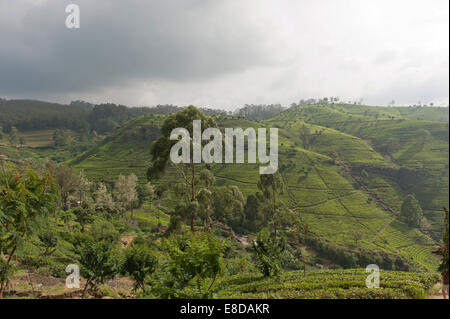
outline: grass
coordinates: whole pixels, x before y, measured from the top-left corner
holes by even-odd
[[[316,151],[331,156],[334,152],[334,158],[339,162],[355,169],[365,166],[398,170],[401,167],[411,169],[417,176],[412,184],[405,187],[399,187],[399,181],[395,175],[385,173],[383,177],[378,174],[378,178],[384,179],[385,190],[369,186],[370,192],[395,210],[399,211],[399,205],[406,194],[414,194],[419,201],[430,226],[430,232],[435,240],[440,240],[443,220],[442,206],[448,206],[449,182],[449,139],[448,108],[412,107],[397,108],[345,105],[336,105],[320,106],[312,106],[292,108],[269,120],[269,123],[287,127],[292,132],[305,122],[313,127],[319,125],[325,126],[312,149]],[[354,142],[348,139],[343,142],[343,136],[337,135],[330,137],[331,129],[344,133],[359,142]],[[369,172],[371,176],[375,172]]]
[[[293,271],[284,273],[280,278],[265,278],[255,274],[233,276],[223,280],[219,285],[225,289],[219,292],[218,298],[232,298],[255,299],[263,298],[276,299],[284,298],[295,299],[380,299],[416,299],[425,298],[429,290],[437,281],[437,276],[420,273],[410,273],[380,270],[380,288],[374,288],[370,289],[366,287],[366,279],[368,275],[364,269],[350,269],[346,270],[339,270],[309,271],[304,275],[302,271]]]
[[[159,209],[148,204],[145,204],[142,208],[136,209],[132,212],[128,212],[123,216],[126,218],[137,220],[139,229],[145,232],[149,232],[155,227],[159,225],[168,226],[171,217]]]

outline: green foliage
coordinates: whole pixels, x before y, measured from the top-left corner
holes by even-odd
[[[385,271],[381,272],[380,289],[370,289],[366,287],[367,274],[364,269],[350,269],[348,270],[334,270],[310,271],[305,275],[300,271],[283,272],[280,278],[263,277],[253,274],[248,274],[229,277],[220,283],[223,290],[220,294],[220,298],[257,299],[261,298],[314,299],[398,299],[425,298],[430,288],[437,282],[438,278],[434,275],[427,273]]]
[[[88,288],[94,293],[98,285],[102,284],[107,280],[113,279],[120,271],[120,258],[118,248],[116,244],[105,240],[97,241],[99,240],[86,239],[74,248],[79,257],[81,276],[87,280],[83,292],[83,298]]]
[[[30,170],[27,175],[23,176],[19,174],[4,174],[0,175],[0,235],[3,248],[8,249],[8,257],[4,271],[9,274],[9,264],[18,247],[24,239],[32,235],[35,230],[35,224],[38,217],[49,213],[53,208],[58,193],[55,185],[48,175],[40,177],[33,171]],[[6,278],[5,281],[1,281],[0,292],[0,299],[6,287]]]
[[[283,184],[282,183],[281,176],[278,174],[261,174],[260,177],[258,184],[258,188],[263,192],[264,196],[270,199],[271,200],[276,200],[274,199],[276,195],[276,194],[280,193],[282,189]]]
[[[358,244],[359,241],[363,239],[363,237],[364,237],[362,232],[360,231],[355,231],[353,232],[352,232],[351,236],[352,238],[355,242],[355,244]]]
[[[265,217],[266,221],[273,225],[273,229],[276,237],[277,225],[277,221],[276,223],[278,209],[277,202],[277,196],[282,190],[283,183],[281,177],[279,173],[273,174],[261,174],[257,186],[262,191],[263,197],[267,200],[262,207]]]
[[[438,209],[448,203],[448,123],[417,121],[413,114],[431,114],[424,119],[437,121],[439,116],[448,117],[448,108],[392,108],[337,104],[309,105],[291,108],[262,123],[227,116],[215,118],[218,127],[279,127],[279,160],[285,191],[277,195],[277,209],[290,208],[294,214],[310,224],[311,232],[347,250],[361,249],[366,252],[376,252],[383,251],[390,255],[395,255],[412,266],[433,271],[439,263],[439,258],[431,253],[434,242],[440,240],[442,232],[442,217]],[[73,162],[77,169],[84,169],[89,176],[98,181],[104,181],[107,176],[115,177],[135,172],[143,182],[146,172],[136,167],[149,166],[150,160],[148,154],[152,142],[159,137],[160,128],[166,117],[148,115],[128,122],[114,132],[108,140]],[[257,192],[258,165],[244,163],[233,165],[212,164],[207,167],[215,178],[215,187],[237,185],[245,198]],[[398,222],[398,214],[407,193],[414,193],[422,208],[425,217],[422,231]],[[169,167],[163,179],[151,181],[159,188],[168,189],[158,203],[164,210],[172,212],[178,202],[179,197],[174,196],[173,185],[183,181],[178,168]],[[258,197],[259,205],[254,223],[245,219],[242,229],[233,229],[238,232],[257,231],[269,225],[271,212],[267,202]],[[305,150],[300,135],[302,126],[306,126],[315,137],[309,151]],[[364,237],[356,243],[352,235],[355,229],[359,229]],[[207,187],[206,183],[196,178],[195,187]],[[361,181],[360,174],[363,169],[368,173],[367,181]],[[198,210],[195,222],[199,220],[203,212]],[[289,230],[292,226],[290,222],[282,226]],[[389,145],[389,150],[383,151],[383,145]],[[422,129],[428,131],[430,135],[424,136]],[[196,172],[205,169],[200,164]],[[341,263],[351,264],[350,260]]]
[[[419,203],[415,198],[413,195],[408,195],[405,199],[402,205],[401,210],[401,216],[409,226],[419,227],[423,216],[422,210]]]
[[[112,223],[102,218],[96,218],[92,224],[91,224],[87,234],[96,241],[104,241],[112,243],[117,243],[120,237],[119,231],[115,227]]]
[[[152,108],[146,107],[128,107],[111,103],[95,105],[82,101],[74,101],[67,105],[46,102],[34,100],[6,100],[0,99],[0,123],[9,133],[11,126],[15,126],[22,131],[57,129],[70,129],[78,132],[95,131],[102,134],[109,132],[130,119],[146,114],[165,114],[174,112],[182,108],[171,105],[161,105]]]
[[[449,269],[449,212],[447,208],[443,207],[445,215],[444,222],[444,229],[445,229],[443,233],[443,245],[438,246],[438,250],[433,252],[434,254],[439,255],[442,259],[438,269],[441,273],[446,274],[447,274],[448,277]]]
[[[401,258],[422,269],[434,270],[439,262],[438,257],[431,254],[433,239],[413,227],[397,223],[396,219],[405,194],[398,180],[399,170],[383,158],[378,151],[378,144],[368,144],[365,135],[360,138],[356,136],[357,129],[346,134],[330,128],[306,124],[312,133],[320,132],[309,152],[303,149],[299,131],[304,124],[303,119],[310,114],[306,110],[300,115],[287,110],[275,118],[267,121],[264,126],[279,126],[279,165],[283,167],[284,191],[277,195],[277,208],[280,213],[290,207],[291,212],[280,216],[288,217],[292,213],[309,223],[314,234],[348,249],[362,248],[366,251],[384,250],[390,254],[399,254]],[[166,117],[159,116],[146,116],[129,122],[115,132],[110,140],[88,154],[75,168],[84,170],[92,179],[105,180],[105,176],[127,175],[134,171],[143,182],[145,176],[144,171],[137,169],[133,163],[148,166],[149,160],[148,152],[152,141],[158,137],[159,132],[150,139],[139,139],[140,133],[145,127],[158,131]],[[215,178],[215,187],[237,185],[244,196],[255,195],[258,190],[256,184],[259,178],[258,165],[245,163],[234,165],[213,164],[208,168]],[[420,187],[414,186],[414,191],[419,201],[429,198],[433,199],[434,203],[422,205],[426,219],[425,225],[430,225],[430,232],[435,240],[441,237],[442,216],[430,208],[436,209],[448,202],[445,187],[448,174],[443,171],[435,181],[441,180],[432,191],[430,182]],[[399,140],[399,145],[404,145],[415,129],[416,123],[385,121],[383,127],[366,127],[371,123],[347,122],[343,119],[342,130],[354,123],[369,131],[371,141],[380,134],[386,142],[391,138],[384,131],[391,130],[393,136]],[[173,211],[180,197],[175,195],[173,186],[183,181],[178,168],[170,167],[162,179],[152,181],[158,189],[167,189],[162,198],[158,197],[157,204],[166,211]],[[258,207],[255,221],[245,220],[241,227],[233,230],[238,232],[257,231],[269,225],[271,212],[268,200],[257,196]],[[448,147],[434,142],[432,148],[440,151],[427,150],[423,162],[430,160],[444,169],[448,160],[443,158]],[[215,119],[219,127],[260,127],[260,123],[228,117],[220,117]],[[445,136],[445,123],[423,123],[434,139],[438,136]],[[311,121],[315,121],[316,117],[329,116],[331,120],[326,125],[333,125],[333,120],[340,121],[330,110],[331,106],[313,108],[324,112],[310,115]],[[360,174],[362,168],[368,172],[368,184],[362,187],[352,178]],[[364,238],[356,244],[351,235],[354,229],[360,229]],[[292,225],[288,218],[279,221],[288,230]],[[207,188],[205,182],[197,177],[195,186]],[[335,164],[331,157],[334,149],[339,157],[339,162]],[[195,221],[199,221],[203,212],[198,210]],[[402,130],[392,131],[395,126],[403,125]],[[201,172],[205,168],[200,164],[196,172]],[[419,195],[429,188],[427,195]],[[126,138],[131,135],[137,136],[133,139]],[[189,189],[184,182],[183,190]],[[380,112],[387,108],[377,108]]]
[[[204,169],[200,171],[199,175],[199,179],[205,183],[205,187],[206,189],[210,189],[211,187],[215,182],[215,178],[212,172],[208,169]]]
[[[3,289],[7,289],[6,288],[9,284],[12,277],[14,273],[14,266],[2,258],[0,258],[0,282],[2,286]],[[2,297],[0,294],[0,298]]]
[[[55,182],[58,187],[61,197],[62,207],[66,210],[69,206],[69,196],[73,194],[80,189],[80,176],[71,168],[67,166],[50,161],[47,165],[51,175]]]
[[[53,137],[54,144],[56,147],[65,146],[69,143],[69,137],[65,131],[60,129],[58,129],[54,131],[53,135],[52,139]]]
[[[300,139],[302,140],[303,144],[303,148],[306,150],[310,150],[312,145],[313,137],[310,131],[310,128],[304,125],[300,130]]]
[[[10,131],[9,136],[9,140],[12,145],[14,145],[18,143],[19,137],[18,133],[19,133],[18,129],[17,128],[13,126]]]
[[[155,198],[157,196],[156,192],[156,188],[149,181],[148,183],[143,185],[139,183],[136,187],[137,197],[138,198],[136,208],[142,207],[143,204],[147,202],[147,203],[151,203]]]
[[[445,246],[446,244],[448,248],[449,244],[449,212],[448,208],[444,207],[443,208],[445,214],[444,223],[444,225],[445,229],[443,233],[443,242]]]
[[[162,135],[154,142],[151,152],[152,158],[152,166],[148,169],[147,174],[149,180],[155,179],[159,179],[165,171],[170,157],[170,151],[173,145],[174,145],[178,142],[170,139],[170,135],[173,129],[180,128],[184,128],[188,130],[191,136],[193,136],[193,120],[201,120],[201,124],[202,130],[216,126],[214,119],[203,114],[200,110],[193,106],[189,106],[189,107],[174,114],[169,115],[165,120],[161,128]],[[192,140],[191,142],[191,153],[192,151]]]
[[[254,104],[248,105],[246,104],[244,107],[237,109],[234,113],[235,116],[244,118],[255,121],[259,121],[267,119],[275,116],[285,110],[285,108],[278,104],[264,105],[252,105]]]
[[[181,216],[176,214],[174,214],[170,216],[170,220],[169,225],[167,231],[170,234],[177,232],[181,230],[183,226],[183,220]]]
[[[260,200],[258,200],[257,195],[250,194],[247,198],[246,201],[244,208],[245,222],[245,227],[250,230],[255,232],[258,228],[258,220],[262,220],[259,218],[260,204]]]
[[[367,185],[369,181],[369,175],[367,171],[363,169],[361,171],[361,179],[363,183]]]
[[[191,297],[204,298],[211,297],[216,279],[223,269],[223,255],[226,247],[226,243],[209,233],[202,233],[198,232],[185,235],[179,238],[173,237],[166,241],[166,248],[168,251],[168,261],[163,265],[164,273],[162,281],[159,287],[156,287],[155,292],[164,298],[170,297],[181,298]]]
[[[244,198],[242,193],[237,186],[225,186],[227,187],[214,188],[212,195],[213,217],[214,218],[234,228],[242,226],[244,219]]]
[[[256,241],[253,242],[253,247],[255,251],[254,257],[256,265],[264,276],[267,277],[277,276],[281,273],[280,256],[284,251],[286,247],[286,243],[284,237],[278,237],[273,234],[267,229],[263,229],[258,233]]]
[[[58,238],[56,234],[52,231],[47,229],[40,234],[38,236],[44,248],[43,256],[47,256],[55,252],[57,244],[58,244]]]
[[[122,272],[128,274],[135,282],[134,290],[136,290],[139,288],[145,291],[145,285],[147,277],[154,272],[158,262],[156,258],[148,246],[142,244],[138,245],[133,243],[125,252],[124,262],[122,266]]]
[[[84,230],[85,225],[93,221],[94,215],[94,210],[87,206],[79,206],[74,208],[68,213],[72,213],[75,217],[75,221],[79,223],[81,225],[81,229]]]
[[[68,164],[84,170],[103,190],[95,192],[97,212],[91,209],[91,183],[71,183],[81,177],[62,168],[51,169],[66,206],[82,203],[80,207],[61,211],[54,203],[41,213],[49,216],[47,224],[40,225],[41,232],[32,229],[25,240],[20,240],[15,253],[19,267],[46,275],[65,276],[64,267],[83,256],[101,278],[102,271],[94,264],[94,260],[108,260],[123,272],[135,279],[135,287],[151,297],[194,297],[379,298],[419,298],[425,295],[429,280],[424,277],[385,271],[389,269],[435,270],[440,259],[430,253],[435,242],[428,234],[437,240],[441,235],[442,216],[436,209],[448,202],[448,169],[448,124],[432,122],[403,120],[411,116],[408,110],[328,105],[291,108],[262,124],[228,116],[215,118],[220,127],[279,127],[280,151],[280,173],[259,180],[258,164],[220,164],[168,167],[163,179],[155,180],[155,201],[142,181],[150,161],[149,152],[152,142],[160,137],[160,128],[166,116],[147,116],[132,120],[117,128],[94,148]],[[372,263],[378,264],[388,280],[380,290],[370,291],[363,286],[366,274],[361,270],[316,272],[309,267],[307,275],[286,270],[301,269],[301,261],[305,269],[308,265],[332,263],[334,268],[364,267]],[[14,167],[22,171],[37,164],[25,161],[18,164],[9,160],[54,156],[58,152],[67,152],[71,145],[39,150],[39,155],[30,149],[0,145],[1,166]],[[138,174],[141,184],[135,187],[137,195],[124,209],[135,209],[134,213],[118,214],[119,195],[113,199],[111,190],[118,176],[128,176],[132,173]],[[92,121],[98,131],[107,131],[128,119],[121,107],[99,107]],[[409,225],[397,220],[406,193],[414,193],[423,210],[422,229],[417,229],[417,222]],[[209,246],[209,237],[219,233],[226,236],[232,234],[231,246],[219,253],[220,272],[216,273],[217,255]],[[133,236],[145,234],[124,252],[123,261],[128,263],[125,271],[118,245],[120,233]],[[204,230],[211,230],[211,234],[193,233],[194,239],[183,233],[188,219],[204,222]],[[252,233],[270,225],[272,231],[256,240],[264,243],[259,247],[247,247],[247,241],[253,239]],[[0,249],[9,257],[13,247],[7,239],[6,228],[0,225]],[[13,264],[1,259],[6,264],[0,266],[0,278],[6,283],[10,276]],[[93,280],[85,287],[92,289],[115,275],[105,269],[103,279]],[[213,218],[225,224],[223,229],[209,227]],[[309,235],[302,238],[303,228],[308,223],[310,230]],[[19,127],[29,146],[32,139]],[[258,268],[269,276],[261,277],[255,274]],[[111,259],[104,255],[107,250],[113,251]],[[51,142],[52,129],[45,136]],[[56,155],[62,160],[70,155]],[[72,140],[75,132],[67,132]],[[233,235],[227,226],[238,233]],[[4,130],[11,132],[11,124]],[[174,191],[176,184],[182,191]],[[154,264],[156,256],[160,263]],[[36,169],[45,169],[43,164]],[[251,257],[256,265],[249,262]]]
[[[185,109],[174,114],[169,115],[165,120],[161,128],[162,135],[153,143],[151,151],[152,159],[151,165],[147,171],[147,176],[148,180],[159,179],[164,175],[169,162],[170,153],[172,146],[178,142],[170,139],[172,130],[178,128],[185,128],[193,137],[193,120],[200,120],[202,129],[204,130],[212,127],[216,127],[216,123],[213,118],[205,115],[198,109],[194,106],[190,106]],[[191,160],[191,164],[183,163],[179,163],[177,167],[180,173],[185,188],[181,195],[183,195],[182,200],[193,203],[197,202],[197,198],[198,194],[196,187],[198,176],[195,163],[193,163],[193,139],[190,139],[190,152],[189,156]],[[190,221],[191,231],[194,231],[194,221],[199,209],[191,210]],[[198,202],[195,206],[199,207]],[[205,177],[204,172],[202,177]]]

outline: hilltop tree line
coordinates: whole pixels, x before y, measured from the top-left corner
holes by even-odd
[[[110,132],[128,120],[147,114],[172,114],[187,107],[168,104],[151,107],[129,107],[111,103],[107,103],[95,105],[84,101],[73,101],[68,105],[31,100],[8,100],[0,98],[0,125],[3,129],[0,133],[10,133],[14,126],[20,131],[55,129],[70,130],[86,134],[94,132],[98,134],[104,134]],[[221,109],[201,108],[202,112],[209,116],[230,116],[239,117],[254,121],[262,121],[273,117],[288,109],[280,104],[246,104],[232,112]],[[338,97],[329,97],[302,99],[298,102],[290,104],[291,108],[315,105],[344,104],[363,105],[363,100],[355,101],[343,101]],[[389,105],[394,105],[392,100]]]
[[[245,106],[236,110],[233,114],[235,116],[245,118],[249,120],[256,121],[261,121],[273,117],[277,115],[287,109],[279,104],[261,105],[256,105],[252,104],[250,105],[246,104]]]
[[[14,126],[20,131],[55,129],[69,129],[77,132],[86,133],[94,131],[99,134],[107,133],[129,120],[147,114],[171,114],[186,108],[186,106],[166,105],[159,105],[152,107],[129,107],[112,103],[108,103],[95,105],[84,101],[72,101],[69,105],[32,100],[8,100],[0,98],[0,125],[5,133],[10,133]],[[279,104],[247,104],[233,112],[220,109],[201,108],[202,112],[209,116],[231,116],[240,117],[255,121],[261,121],[273,117],[287,109]],[[337,102],[339,98],[329,98],[301,100],[298,104],[294,103],[290,106],[300,106],[318,104],[325,104]]]
[[[9,134],[14,127],[21,131],[56,129],[69,129],[80,133],[95,132],[99,134],[104,134],[109,132],[129,120],[147,114],[170,114],[185,108],[173,105],[158,105],[154,107],[129,107],[110,103],[95,105],[82,101],[74,101],[67,105],[30,100],[10,100],[0,99],[0,123],[3,133]],[[211,115],[229,115],[229,113],[223,110],[203,109],[205,113]]]

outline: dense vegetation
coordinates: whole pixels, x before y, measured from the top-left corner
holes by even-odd
[[[111,131],[128,120],[147,114],[171,114],[184,108],[172,105],[160,105],[153,107],[128,107],[111,103],[96,105],[82,101],[74,101],[69,105],[58,104],[32,100],[6,100],[0,98],[0,125],[5,133],[10,133],[14,126],[21,131],[45,130],[54,129],[62,129],[85,133],[93,131],[99,134],[103,134]],[[209,109],[202,110],[210,115],[228,114],[224,111]]]
[[[109,112],[111,105],[104,108],[79,101],[70,106],[88,114],[99,112],[94,118],[114,118],[115,126],[94,135],[96,121],[88,122],[88,130],[48,125],[47,130],[25,131],[18,123],[3,131],[0,141],[1,188],[0,207],[0,280],[6,296],[67,296],[62,284],[66,266],[75,263],[80,265],[84,286],[71,297],[93,296],[172,298],[423,298],[437,279],[435,275],[441,258],[433,252],[442,238],[444,215],[441,206],[448,206],[448,116],[434,108],[382,108],[339,104],[333,99],[319,105],[304,101],[285,110],[276,106],[246,106],[239,116],[204,114],[194,107],[174,109],[143,116],[123,112]],[[172,127],[192,127],[192,119],[201,119],[203,127],[279,127],[279,171],[272,175],[259,175],[258,164],[191,164],[173,165],[167,157],[173,141],[167,139]],[[373,290],[365,287],[365,266],[376,263],[381,269],[381,288]],[[23,287],[21,279],[35,276],[54,280],[53,291]],[[25,234],[12,217],[19,207],[30,224]],[[255,118],[258,109],[272,115]],[[9,204],[9,198],[15,198],[17,209]],[[417,120],[418,114],[427,120]]]
[[[312,271],[305,274],[299,271],[287,272],[280,278],[262,278],[258,275],[234,276],[226,279],[222,284],[225,288],[220,297],[225,298],[295,298],[306,299],[310,298],[343,299],[371,299],[375,298],[388,299],[421,298],[426,297],[427,291],[437,280],[436,276],[425,274],[388,271],[383,273],[379,289],[367,289],[365,285],[367,274],[364,269],[350,269],[352,270]]]

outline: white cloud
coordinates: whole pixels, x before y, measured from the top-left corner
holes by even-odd
[[[0,0],[0,95],[8,97],[30,97],[67,102],[74,98],[100,102],[110,101],[130,105],[148,105],[168,103],[232,108],[247,103],[288,103],[307,97],[338,96],[352,100],[363,98],[367,103],[384,105],[393,98],[399,104],[412,104],[418,101],[448,105],[448,33],[449,21],[447,0],[369,0],[327,0],[309,1],[231,0],[213,1],[187,0],[172,2],[159,0],[149,1],[79,0],[82,28],[77,31],[64,29],[64,5],[71,1],[14,1]]]

